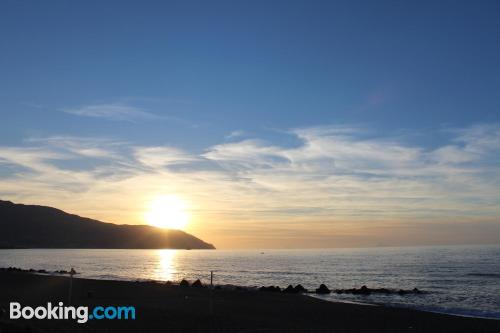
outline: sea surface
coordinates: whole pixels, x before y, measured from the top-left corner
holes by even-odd
[[[214,284],[225,285],[258,286],[300,284],[309,289],[315,289],[323,282],[331,289],[360,287],[364,285],[373,288],[411,289],[415,287],[426,292],[424,294],[398,295],[343,295],[332,294],[320,297],[328,300],[380,304],[461,315],[493,318],[500,319],[500,246],[445,246],[439,247],[420,247],[302,250],[161,250],[35,249],[0,250],[0,267],[14,266],[27,269],[68,270],[73,267],[80,273],[80,277],[100,279],[176,281],[185,278],[189,280],[199,279],[209,283],[210,271],[214,271]]]

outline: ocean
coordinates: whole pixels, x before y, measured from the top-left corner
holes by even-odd
[[[500,246],[431,246],[422,247],[304,250],[131,250],[75,249],[30,249],[0,250],[0,267],[14,266],[26,269],[67,270],[74,266],[80,277],[100,279],[176,281],[185,278],[189,280],[201,279],[205,283],[209,282],[210,271],[214,271],[214,284],[225,285],[258,286],[300,284],[309,289],[316,289],[322,282],[331,289],[360,287],[365,285],[371,288],[411,289],[416,287],[426,293],[405,295],[367,295],[331,294],[320,297],[326,300],[378,304],[460,315],[500,319]]]

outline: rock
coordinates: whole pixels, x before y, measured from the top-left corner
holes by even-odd
[[[390,290],[389,290],[385,288],[381,288],[377,291],[380,293],[385,294],[389,294],[391,293]]]
[[[189,287],[190,284],[189,283],[187,280],[183,279],[180,283],[180,285],[179,283],[180,287]]]
[[[297,293],[307,292],[307,288],[306,290],[301,284],[299,284],[295,286],[294,289]]]
[[[283,291],[285,293],[295,293],[297,292],[293,286],[292,285],[288,285]]]
[[[316,293],[319,294],[329,294],[331,292],[329,288],[324,284],[321,284],[319,288],[316,289]]]
[[[367,295],[371,293],[371,289],[370,289],[366,287],[368,286],[364,285],[359,289],[359,293],[362,294]]]
[[[276,292],[280,292],[281,290],[282,289],[278,286],[271,286],[267,287],[263,286],[259,288],[259,291]]]
[[[388,295],[393,294],[403,295],[412,294],[419,294],[424,293],[416,288],[412,289],[404,290],[406,289],[393,290],[385,288],[370,288],[364,285],[358,289],[357,288],[345,289],[338,289],[333,292],[340,294],[350,294],[361,295],[380,294],[384,294]]]
[[[192,284],[192,288],[193,287],[199,288],[204,286],[203,285],[202,282],[198,279]]]

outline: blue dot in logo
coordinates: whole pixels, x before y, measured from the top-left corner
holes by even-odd
[[[91,313],[89,316],[89,319],[93,319],[93,315]]]

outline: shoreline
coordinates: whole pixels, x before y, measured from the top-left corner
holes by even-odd
[[[498,332],[500,328],[500,320],[472,318],[384,306],[371,306],[328,301],[307,295],[270,292],[262,292],[235,287],[232,291],[227,288],[187,287],[172,284],[153,282],[137,282],[75,278],[73,280],[72,298],[74,306],[85,305],[90,307],[98,305],[131,305],[137,308],[137,321],[90,321],[84,325],[67,320],[7,320],[4,315],[0,320],[0,332],[24,332],[27,326],[33,332],[57,331],[62,332],[82,331],[138,332],[150,331],[189,332],[252,332],[261,330],[267,332],[330,332],[335,331],[368,332]],[[24,305],[66,301],[68,296],[69,277],[21,272],[0,271],[0,307],[8,310],[8,302],[17,301]],[[213,312],[210,312],[209,302],[212,302]]]
[[[299,294],[321,300],[334,303],[350,304],[362,306],[373,306],[400,309],[414,310],[415,311],[439,314],[459,317],[483,319],[500,321],[500,316],[490,315],[483,316],[470,313],[447,312],[438,309],[434,310],[424,306],[406,306],[401,304],[397,305],[389,303],[383,303],[346,300],[337,298],[331,299],[325,298],[325,293],[318,292],[311,290],[304,289],[304,292],[296,292]],[[80,279],[96,281],[122,282],[139,283],[144,283],[167,284],[177,285],[182,281],[169,281],[149,279],[128,279],[106,278],[84,277],[79,277],[80,273],[76,272],[74,279]],[[0,267],[0,272],[4,271],[17,272],[51,277],[52,276],[69,276],[69,271],[62,270],[52,271],[48,271],[44,269],[27,269],[15,267]],[[263,291],[260,289],[275,288],[280,288],[276,286],[263,287],[228,284],[220,285],[214,284],[214,288],[219,289],[223,289],[231,291],[238,290],[243,290],[254,292]],[[326,295],[332,295],[339,294],[339,289],[333,289]],[[363,290],[366,286],[360,288],[342,289],[340,290],[357,291]],[[398,288],[390,292],[394,294],[398,293]],[[286,293],[285,288],[281,288],[280,293]],[[427,293],[414,288],[419,293]],[[405,293],[412,293],[412,290],[406,290]],[[367,289],[372,290],[385,290],[385,288],[379,289]],[[399,289],[400,292],[404,290]]]
[[[306,296],[312,297],[324,300],[329,302],[338,303],[353,304],[363,306],[373,306],[390,308],[399,309],[405,309],[415,311],[445,315],[452,316],[467,318],[473,318],[491,320],[500,321],[500,316],[483,316],[471,314],[462,314],[453,312],[449,312],[437,310],[430,310],[425,307],[421,307],[415,306],[415,307],[399,305],[393,305],[389,303],[370,303],[354,301],[336,299],[330,300],[323,298],[318,297],[317,295],[311,294],[303,294]]]

